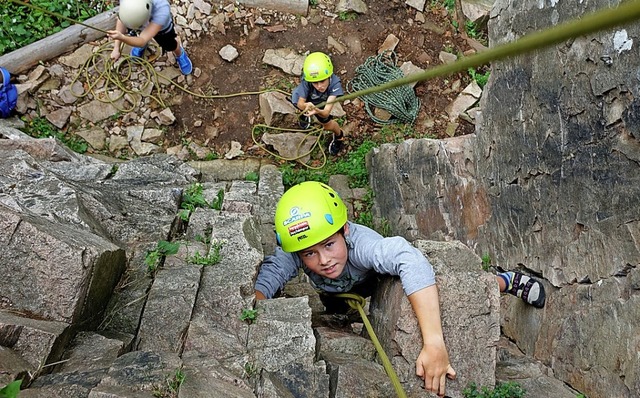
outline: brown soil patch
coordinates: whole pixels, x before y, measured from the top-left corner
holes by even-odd
[[[446,11],[441,8],[428,8],[424,11],[425,23],[416,23],[416,10],[399,1],[381,0],[369,0],[369,12],[350,21],[324,16],[320,8],[310,9],[309,20],[314,20],[314,14],[322,14],[321,23],[308,23],[304,27],[299,18],[286,21],[273,19],[268,26],[249,28],[249,34],[245,36],[242,24],[227,27],[225,35],[213,31],[188,45],[193,64],[203,71],[189,88],[209,93],[228,94],[258,91],[267,87],[295,87],[300,80],[262,62],[265,50],[287,47],[302,53],[306,51],[323,51],[329,54],[344,85],[353,78],[355,69],[369,57],[377,54],[378,49],[388,35],[393,33],[400,40],[396,50],[398,66],[407,61],[425,70],[440,63],[437,55],[443,50],[461,54],[470,49],[465,39],[456,32]],[[187,139],[210,148],[223,155],[230,147],[230,141],[240,141],[245,151],[253,146],[251,132],[253,124],[265,122],[259,114],[258,95],[244,95],[220,99],[201,99],[186,94],[177,96],[172,109],[178,121],[170,127],[165,147],[177,145]],[[444,138],[447,124],[445,108],[471,80],[467,73],[418,83],[415,90],[423,104],[415,128],[417,132]],[[361,139],[372,135],[380,126],[372,122],[359,102],[343,105],[352,135],[350,142],[353,146]],[[361,54],[337,54],[326,47],[328,35],[343,43],[358,40],[361,44]],[[229,43],[238,49],[240,56],[230,63],[221,59],[217,52]],[[473,133],[473,126],[461,120],[455,135]],[[282,25],[283,31],[271,32],[264,27]],[[260,151],[250,150],[246,154],[261,155]],[[460,80],[460,85],[451,85],[455,80]],[[335,8],[331,5],[327,5],[328,11]]]

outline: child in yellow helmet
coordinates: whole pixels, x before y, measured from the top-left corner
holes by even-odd
[[[339,77],[333,73],[333,65],[330,58],[325,54],[321,52],[313,52],[306,57],[303,66],[303,74],[300,84],[293,90],[291,102],[308,117],[315,116],[322,125],[324,129],[333,133],[332,138],[328,150],[331,155],[337,155],[343,147],[343,143],[344,135],[339,125],[332,117],[330,113],[334,104],[326,104],[321,108],[315,107],[324,102],[331,102],[344,93]]]
[[[164,52],[173,52],[181,72],[185,75],[191,74],[193,68],[192,63],[184,49],[181,45],[174,28],[169,2],[165,0],[121,0],[115,30],[108,31],[108,37],[114,40],[114,48],[111,55],[112,59],[117,60],[120,56],[120,44],[124,43],[133,47],[130,54],[134,57],[142,57],[150,40],[155,39]],[[125,34],[128,30],[129,34]]]
[[[291,279],[297,275],[300,268],[308,275],[316,288],[328,293],[351,292],[369,296],[377,274],[387,274],[400,276],[406,293],[416,314],[422,332],[424,344],[416,364],[416,373],[425,380],[425,389],[444,395],[446,376],[455,377],[456,373],[450,364],[441,326],[438,296],[433,269],[424,255],[402,237],[384,238],[371,229],[348,221],[346,207],[336,192],[329,186],[316,182],[303,182],[286,191],[276,206],[275,225],[279,246],[274,255],[266,258],[261,267],[255,286],[257,299],[271,298]],[[327,297],[321,295],[324,303]]]
[[[255,285],[256,299],[273,298],[302,268],[315,288],[321,291],[320,297],[329,312],[344,312],[348,308],[343,300],[324,294],[351,292],[367,297],[374,292],[376,276],[381,274],[399,276],[406,294],[417,317],[424,343],[416,363],[416,374],[425,380],[425,390],[445,395],[445,382],[447,378],[455,378],[456,374],[450,363],[442,332],[438,295],[434,272],[428,260],[421,252],[402,237],[383,237],[365,226],[348,221],[346,206],[336,192],[330,187],[322,183],[309,181],[298,184],[285,192],[277,205],[274,220],[278,245],[274,254],[265,258],[261,266]],[[537,307],[544,306],[544,289],[542,284],[532,278],[517,272],[505,272],[496,276],[500,290],[520,297],[526,302]]]

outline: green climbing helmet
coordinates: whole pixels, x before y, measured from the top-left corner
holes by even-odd
[[[293,186],[283,194],[277,205],[275,213],[275,225],[277,241],[285,252],[296,252],[310,247],[326,239],[341,229],[347,223],[347,208],[335,190],[323,183],[312,181],[308,181]]]
[[[149,20],[152,7],[152,0],[121,0],[120,3],[118,16],[121,22],[129,29],[138,30]]]
[[[321,52],[313,52],[306,57],[303,66],[303,77],[308,82],[317,82],[322,81],[330,77],[333,73],[333,67],[330,57]]]

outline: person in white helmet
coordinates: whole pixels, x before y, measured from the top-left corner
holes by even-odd
[[[117,60],[121,54],[121,42],[133,46],[130,55],[134,57],[142,57],[150,40],[154,39],[165,52],[169,51],[174,53],[176,60],[181,71],[185,75],[191,74],[193,68],[192,63],[183,47],[175,31],[169,3],[167,0],[121,0],[115,30],[108,31],[108,36],[114,40],[114,48],[111,54],[112,59]]]

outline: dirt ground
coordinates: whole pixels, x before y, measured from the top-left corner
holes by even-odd
[[[222,94],[253,92],[269,87],[291,88],[298,84],[299,78],[288,75],[274,67],[263,64],[262,60],[266,49],[290,48],[301,53],[308,51],[322,51],[329,54],[344,86],[353,78],[355,69],[369,57],[375,55],[387,36],[393,33],[400,41],[395,50],[399,66],[408,60],[423,70],[441,64],[438,57],[441,50],[462,55],[471,48],[463,36],[457,33],[451,22],[451,16],[442,7],[427,3],[424,13],[425,23],[417,23],[415,9],[398,0],[367,0],[368,12],[353,19],[323,16],[320,23],[302,24],[299,18],[271,22],[267,25],[250,29],[247,36],[240,24],[228,27],[224,35],[214,32],[188,44],[189,53],[195,66],[201,68],[202,74],[194,80],[193,89]],[[171,107],[177,119],[168,132],[166,147],[180,144],[185,138],[210,148],[222,156],[229,148],[231,141],[239,141],[247,155],[259,156],[265,153],[254,148],[251,131],[254,124],[265,122],[260,115],[258,95],[245,95],[221,99],[201,99],[187,95],[177,95],[175,101],[181,105]],[[472,79],[466,73],[418,83],[414,89],[421,101],[421,109],[414,128],[417,134],[444,138],[448,121],[444,109]],[[359,101],[343,104],[352,147],[382,128],[371,120]],[[329,35],[344,44],[356,40],[361,42],[361,54],[348,53],[339,54],[328,48],[327,39]],[[238,49],[239,55],[233,62],[224,61],[217,52],[228,43]],[[461,120],[455,135],[473,133],[474,126]],[[309,21],[315,13],[323,13],[323,9],[317,6],[310,9]],[[326,10],[335,10],[334,6],[328,3]],[[278,29],[266,29],[275,26],[284,28]],[[461,84],[452,84],[459,79]]]

